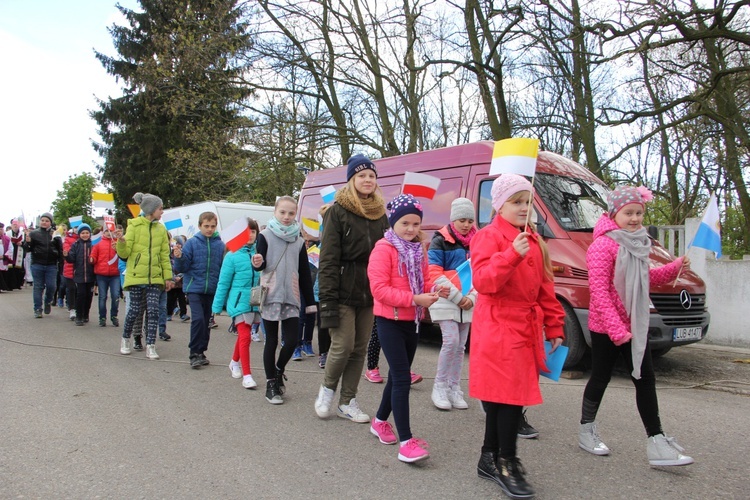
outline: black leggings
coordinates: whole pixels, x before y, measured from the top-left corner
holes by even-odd
[[[631,341],[617,347],[606,334],[591,332],[592,348],[592,368],[591,375],[584,392],[581,423],[589,423],[594,421],[605,391],[611,378],[613,369],[618,357],[623,355],[629,374],[633,369],[633,364],[631,352]],[[637,408],[646,431],[649,437],[662,433],[655,384],[655,378],[650,346],[647,342],[641,366],[641,378],[637,380],[630,376],[635,387]]]
[[[273,379],[277,374],[277,370],[283,372],[286,365],[291,358],[297,345],[299,328],[299,317],[293,317],[280,321],[273,321],[263,320],[263,325],[266,336],[263,356],[265,373],[268,380]],[[276,360],[276,351],[279,341],[279,323],[281,323],[283,345],[279,353],[278,360]]]
[[[482,452],[489,452],[496,453],[498,457],[505,458],[512,458],[516,456],[516,447],[518,428],[522,413],[523,406],[513,405],[483,401],[482,404],[486,414],[485,432],[484,441],[482,448]]]

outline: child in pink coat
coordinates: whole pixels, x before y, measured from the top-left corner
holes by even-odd
[[[688,257],[680,257],[670,264],[654,269],[649,268],[650,239],[642,224],[645,211],[645,203],[652,199],[651,191],[643,187],[619,186],[609,196],[607,213],[603,214],[594,228],[594,240],[587,252],[590,292],[589,326],[592,345],[592,372],[584,392],[579,434],[579,447],[595,455],[608,455],[611,451],[600,439],[595,421],[598,409],[612,374],[615,363],[621,354],[624,358],[635,386],[637,407],[647,434],[647,455],[652,466],[671,466],[692,464],[694,459],[683,454],[684,449],[662,432],[655,386],[655,378],[648,338],[650,282],[659,285],[675,280],[681,268],[689,265]]]
[[[384,388],[380,406],[369,430],[384,444],[400,443],[398,459],[410,463],[429,458],[427,443],[412,436],[409,418],[409,397],[411,382],[411,365],[417,348],[419,323],[424,314],[424,310],[438,300],[439,296],[447,297],[450,288],[445,287],[435,288],[428,277],[427,260],[420,236],[422,216],[422,206],[413,196],[401,194],[386,206],[390,210],[389,223],[391,227],[376,244],[370,256],[367,272],[374,301],[373,312],[375,316],[382,350],[389,364],[388,380]],[[387,420],[392,412],[398,434],[398,440]]]

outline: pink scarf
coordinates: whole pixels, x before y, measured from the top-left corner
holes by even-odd
[[[467,249],[469,249],[471,240],[477,231],[476,226],[472,226],[470,230],[465,236],[460,234],[460,233],[456,228],[453,222],[450,223],[450,228],[452,232],[458,241]]]

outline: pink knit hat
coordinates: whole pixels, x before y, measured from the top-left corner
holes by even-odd
[[[492,200],[492,206],[498,213],[500,209],[510,197],[519,192],[533,190],[531,183],[522,176],[515,174],[502,174],[494,180],[491,190]]]
[[[614,218],[617,213],[627,204],[637,203],[645,207],[645,203],[653,200],[653,193],[644,186],[633,187],[635,186],[620,185],[616,187],[608,196],[608,210],[610,218]]]

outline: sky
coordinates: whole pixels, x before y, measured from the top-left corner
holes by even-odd
[[[49,210],[63,184],[69,177],[85,172],[96,174],[96,164],[101,161],[91,146],[91,141],[98,139],[95,122],[89,116],[89,111],[96,108],[96,99],[120,96],[119,86],[113,77],[107,74],[94,55],[94,49],[109,55],[116,55],[108,29],[113,23],[125,24],[113,0],[0,0],[0,122],[0,221],[8,224],[11,218],[23,214],[28,221]],[[137,0],[118,0],[125,8],[138,9]]]

